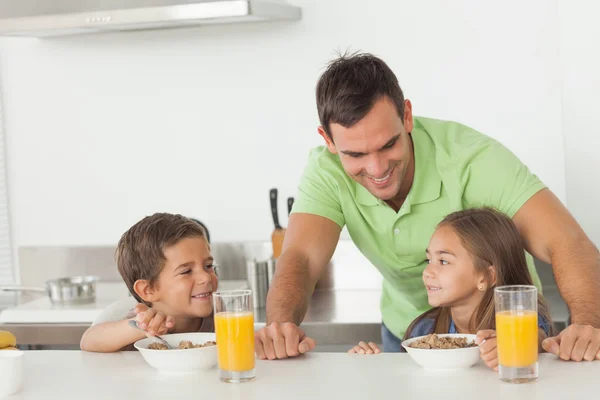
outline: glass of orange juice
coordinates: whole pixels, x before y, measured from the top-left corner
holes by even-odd
[[[218,358],[219,376],[221,381],[235,383],[247,381],[255,378],[254,327],[254,320],[252,298],[252,292],[248,290],[229,291],[217,292],[213,294],[215,327]]]
[[[538,300],[537,287],[528,285],[510,285],[495,288],[495,312],[499,375],[501,380],[512,383],[523,383],[537,380],[538,376],[538,313],[537,308]]]

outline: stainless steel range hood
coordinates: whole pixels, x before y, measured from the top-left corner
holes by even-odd
[[[302,11],[297,7],[289,5],[283,0],[0,0],[0,36],[29,36],[38,37],[57,36],[114,31],[172,28],[205,24],[283,20],[300,20]]]

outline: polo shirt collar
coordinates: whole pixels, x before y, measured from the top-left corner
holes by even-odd
[[[356,201],[362,205],[369,206],[374,206],[378,205],[382,202],[370,193],[364,186],[355,181],[354,183],[356,187]]]
[[[440,197],[442,180],[439,173],[437,167],[435,147],[429,135],[421,129],[415,128],[411,134],[414,146],[415,164],[415,174],[412,187],[408,195],[411,204],[413,205],[430,202]]]

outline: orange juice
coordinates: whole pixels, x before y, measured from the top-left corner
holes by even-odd
[[[252,312],[223,312],[214,315],[219,368],[223,370],[235,372],[242,372],[251,370],[255,367],[254,344],[254,321]]]
[[[538,316],[536,312],[532,311],[503,311],[496,313],[496,327],[498,358],[499,364],[504,367],[511,367],[518,368],[530,366],[538,361]]]

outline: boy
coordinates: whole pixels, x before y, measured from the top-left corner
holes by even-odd
[[[84,333],[80,345],[82,350],[96,352],[114,352],[122,350],[134,350],[133,343],[148,336],[188,332],[214,332],[212,293],[217,290],[218,282],[206,233],[200,225],[185,216],[163,213],[158,213],[141,220],[124,233],[117,246],[116,257],[118,269],[130,292],[139,303],[123,320],[102,323],[91,327]],[[127,323],[132,319],[136,320],[138,324],[146,333],[131,327]]]

